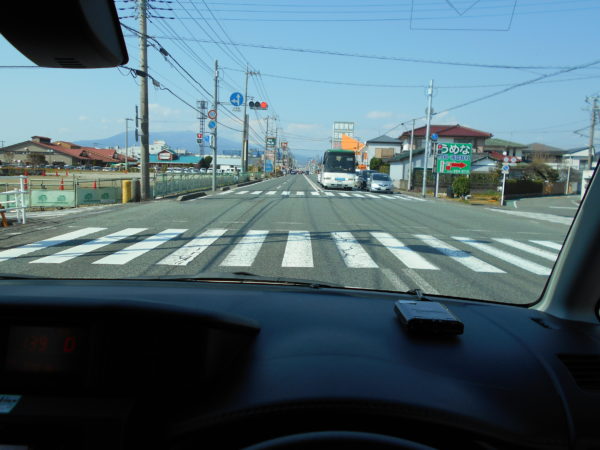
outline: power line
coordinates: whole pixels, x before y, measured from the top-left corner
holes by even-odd
[[[220,45],[235,45],[245,47],[258,48],[272,50],[296,52],[297,53],[307,53],[346,57],[381,60],[416,63],[457,66],[472,67],[492,69],[536,69],[540,70],[559,69],[564,69],[568,66],[529,66],[517,65],[495,64],[471,63],[465,62],[436,60],[379,55],[371,55],[327,50],[287,47],[263,44],[242,43],[238,42],[231,44],[221,40],[197,38],[185,38],[190,41],[210,43]],[[155,38],[166,39],[173,39],[167,36],[155,36]]]

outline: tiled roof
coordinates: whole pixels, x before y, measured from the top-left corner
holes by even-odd
[[[528,148],[523,151],[527,152],[538,153],[536,152],[543,153],[551,153],[562,154],[566,153],[566,150],[559,148],[539,143],[532,143],[527,146]]]
[[[493,134],[466,127],[457,124],[455,125],[430,125],[430,133],[432,134],[436,133],[441,137],[474,137],[491,138]],[[425,126],[414,129],[414,136],[420,137],[424,137],[426,132],[426,127]],[[398,139],[409,138],[411,134],[410,131],[405,131]]]
[[[522,148],[526,148],[527,146],[523,144],[517,143],[510,141],[504,140],[502,139],[492,138],[486,140],[484,145],[487,147],[506,147],[518,149]]]
[[[366,143],[368,144],[377,143],[384,143],[400,145],[401,143],[400,139],[389,137],[391,136],[383,135],[373,139],[369,139]]]

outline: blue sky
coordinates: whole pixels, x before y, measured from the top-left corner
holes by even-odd
[[[447,112],[443,110],[500,90],[504,87],[558,71],[557,67],[577,66],[600,59],[596,29],[600,10],[599,0],[304,0],[248,0],[226,1],[175,0],[171,3],[151,2],[155,8],[148,30],[169,53],[207,89],[212,92],[212,70],[216,58],[223,69],[220,100],[226,104],[233,90],[243,90],[243,66],[248,62],[263,75],[250,79],[249,95],[270,102],[270,110],[251,114],[254,141],[264,135],[265,117],[276,115],[279,134],[288,138],[290,150],[313,156],[327,147],[333,121],[355,121],[357,135],[366,141],[396,127],[389,135],[396,136],[409,127],[398,124],[424,115],[426,86],[431,78],[436,86],[433,102],[434,111],[441,112],[432,123],[457,123],[493,133],[495,137],[526,143],[537,142],[569,148],[587,144],[587,139],[572,132],[590,125],[586,97],[600,92],[600,64],[530,84],[474,104]],[[2,97],[0,138],[6,146],[35,134],[71,141],[102,138],[124,131],[124,117],[132,117],[139,98],[138,81],[121,69],[69,70],[41,69],[1,69]],[[197,130],[196,112],[166,91],[150,87],[150,130]],[[206,97],[193,82],[184,78],[153,48],[148,49],[150,74],[191,104]],[[197,42],[196,40],[217,40],[292,48],[446,62],[441,64],[361,58]],[[4,65],[28,65],[32,64],[0,37],[0,56]],[[131,32],[124,29],[132,68],[138,65],[138,42]],[[276,78],[272,75],[287,77],[360,84],[402,86],[392,87],[338,85]],[[469,67],[455,63],[539,67],[543,69],[516,69]],[[125,24],[137,28],[132,9],[119,10]],[[240,130],[240,122],[222,113],[222,123]],[[220,127],[219,134],[238,141],[240,133]],[[118,8],[130,8],[133,2],[117,1]]]

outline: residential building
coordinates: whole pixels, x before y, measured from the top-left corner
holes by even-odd
[[[380,158],[391,158],[395,155],[399,154],[403,151],[402,142],[400,139],[391,137],[386,135],[382,135],[376,138],[368,140],[366,144],[367,161],[371,161],[371,159],[375,157]]]
[[[523,161],[528,162],[532,162],[535,160],[541,161],[556,169],[563,167],[563,157],[567,152],[567,150],[539,143],[531,143],[523,151]]]
[[[50,138],[42,136],[32,136],[30,140],[25,141],[0,148],[0,160],[3,164],[44,165],[71,165],[75,166],[88,165],[105,165],[109,163],[117,163],[125,161],[125,156],[119,153],[114,149],[104,149],[82,146],[66,141],[57,141],[53,142]],[[130,158],[129,161],[135,161]]]
[[[483,153],[486,140],[492,137],[491,133],[470,128],[458,124],[454,125],[430,125],[430,135],[438,134],[438,143],[468,143],[473,144],[473,153]],[[415,128],[413,150],[424,148],[426,137],[426,126]],[[403,151],[408,151],[410,147],[411,131],[406,131],[398,138],[402,143],[402,147]]]

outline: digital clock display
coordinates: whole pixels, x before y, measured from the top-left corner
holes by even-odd
[[[9,327],[7,352],[6,353],[5,368],[6,372],[33,374],[71,375],[80,371],[84,362],[85,348],[85,338],[82,328],[64,327],[26,326],[16,325]]]

